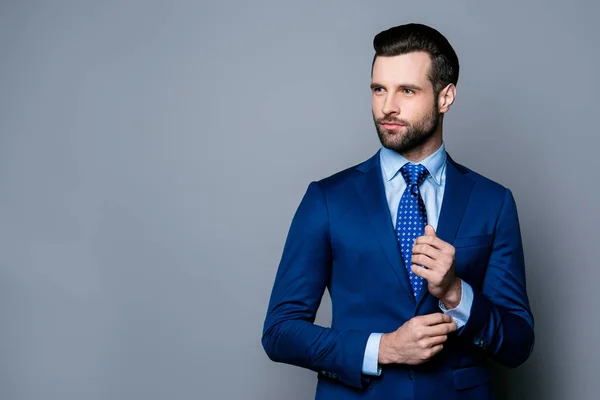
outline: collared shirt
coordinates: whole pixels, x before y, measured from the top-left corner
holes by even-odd
[[[442,143],[441,147],[433,154],[418,163],[412,163],[402,155],[392,150],[383,147],[380,152],[380,161],[382,172],[382,176],[391,218],[394,229],[396,225],[397,213],[400,200],[406,188],[407,184],[400,171],[403,166],[407,164],[420,164],[427,168],[429,174],[425,181],[420,185],[419,190],[424,202],[426,210],[428,224],[433,226],[436,231],[445,188],[447,155],[445,149],[445,145]]]
[[[445,150],[445,144],[443,143],[435,153],[420,161],[412,164],[420,164],[426,167],[429,172],[428,176],[419,188],[420,193],[425,205],[427,217],[427,223],[437,231],[437,227],[445,189],[446,177],[447,154]],[[403,166],[411,162],[400,154],[392,150],[382,147],[380,153],[381,172],[392,223],[395,229],[398,208],[400,199],[405,190],[407,185],[400,171]],[[457,329],[465,325],[469,317],[473,298],[472,288],[463,280],[461,302],[457,307],[450,310],[446,309],[440,300],[439,305],[440,309],[453,318],[457,325]],[[383,333],[372,333],[368,340],[363,361],[362,373],[370,375],[378,375],[382,372],[378,366],[379,345]],[[427,290],[425,284],[422,290]]]

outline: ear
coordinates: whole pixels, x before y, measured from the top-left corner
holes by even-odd
[[[438,98],[438,106],[439,112],[443,114],[447,112],[450,108],[454,101],[456,96],[456,87],[453,83],[449,84],[440,91]]]

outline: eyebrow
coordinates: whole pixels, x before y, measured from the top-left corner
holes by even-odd
[[[417,90],[423,90],[421,87],[413,84],[399,84],[398,87],[406,89]],[[385,88],[385,85],[379,84],[375,82],[373,82],[372,84],[371,82],[370,88],[372,89],[380,87]]]

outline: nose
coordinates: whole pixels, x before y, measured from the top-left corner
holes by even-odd
[[[387,95],[385,99],[381,110],[384,115],[388,115],[393,113],[398,114],[400,113],[400,108],[398,102],[395,101],[395,96],[391,93]]]

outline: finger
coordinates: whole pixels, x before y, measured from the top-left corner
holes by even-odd
[[[428,245],[418,245],[413,248],[413,254],[410,262],[413,264],[424,266],[431,270],[437,270],[440,272],[445,273],[452,265],[454,261],[454,256],[440,251]],[[425,248],[425,252],[421,250]]]
[[[453,322],[452,318],[448,315],[440,312],[441,313],[435,313],[414,317],[414,319],[418,320],[422,325],[429,326],[436,325]]]
[[[436,273],[431,270],[425,268],[418,265],[417,265],[412,264],[411,267],[412,272],[416,274],[418,276],[429,281],[429,280],[434,278]]]
[[[443,348],[443,344],[441,344],[431,347],[429,352],[430,356],[429,358],[430,358],[439,353]]]
[[[443,254],[443,252],[437,248],[429,244],[414,244],[411,250],[413,255],[416,254],[421,254],[426,255],[433,259],[437,259],[439,256]]]
[[[445,255],[439,250],[430,245],[425,245],[414,245],[412,249],[412,256],[421,255],[427,257],[426,259],[434,260],[438,260]],[[418,264],[423,264],[419,262]]]
[[[424,329],[423,334],[429,337],[444,336],[456,331],[457,327],[455,321],[446,322],[435,325],[428,326]]]
[[[447,341],[448,336],[446,335],[439,335],[441,336],[436,336],[429,338],[425,340],[426,347],[433,347],[437,345],[441,344]]]
[[[426,236],[430,236],[437,237],[435,230],[432,225],[426,225],[425,230],[425,234]]]
[[[414,243],[415,245],[420,244],[427,244],[441,251],[450,251],[451,248],[454,248],[450,244],[445,242],[437,237],[433,236],[423,235],[425,236],[420,236],[415,239]]]

